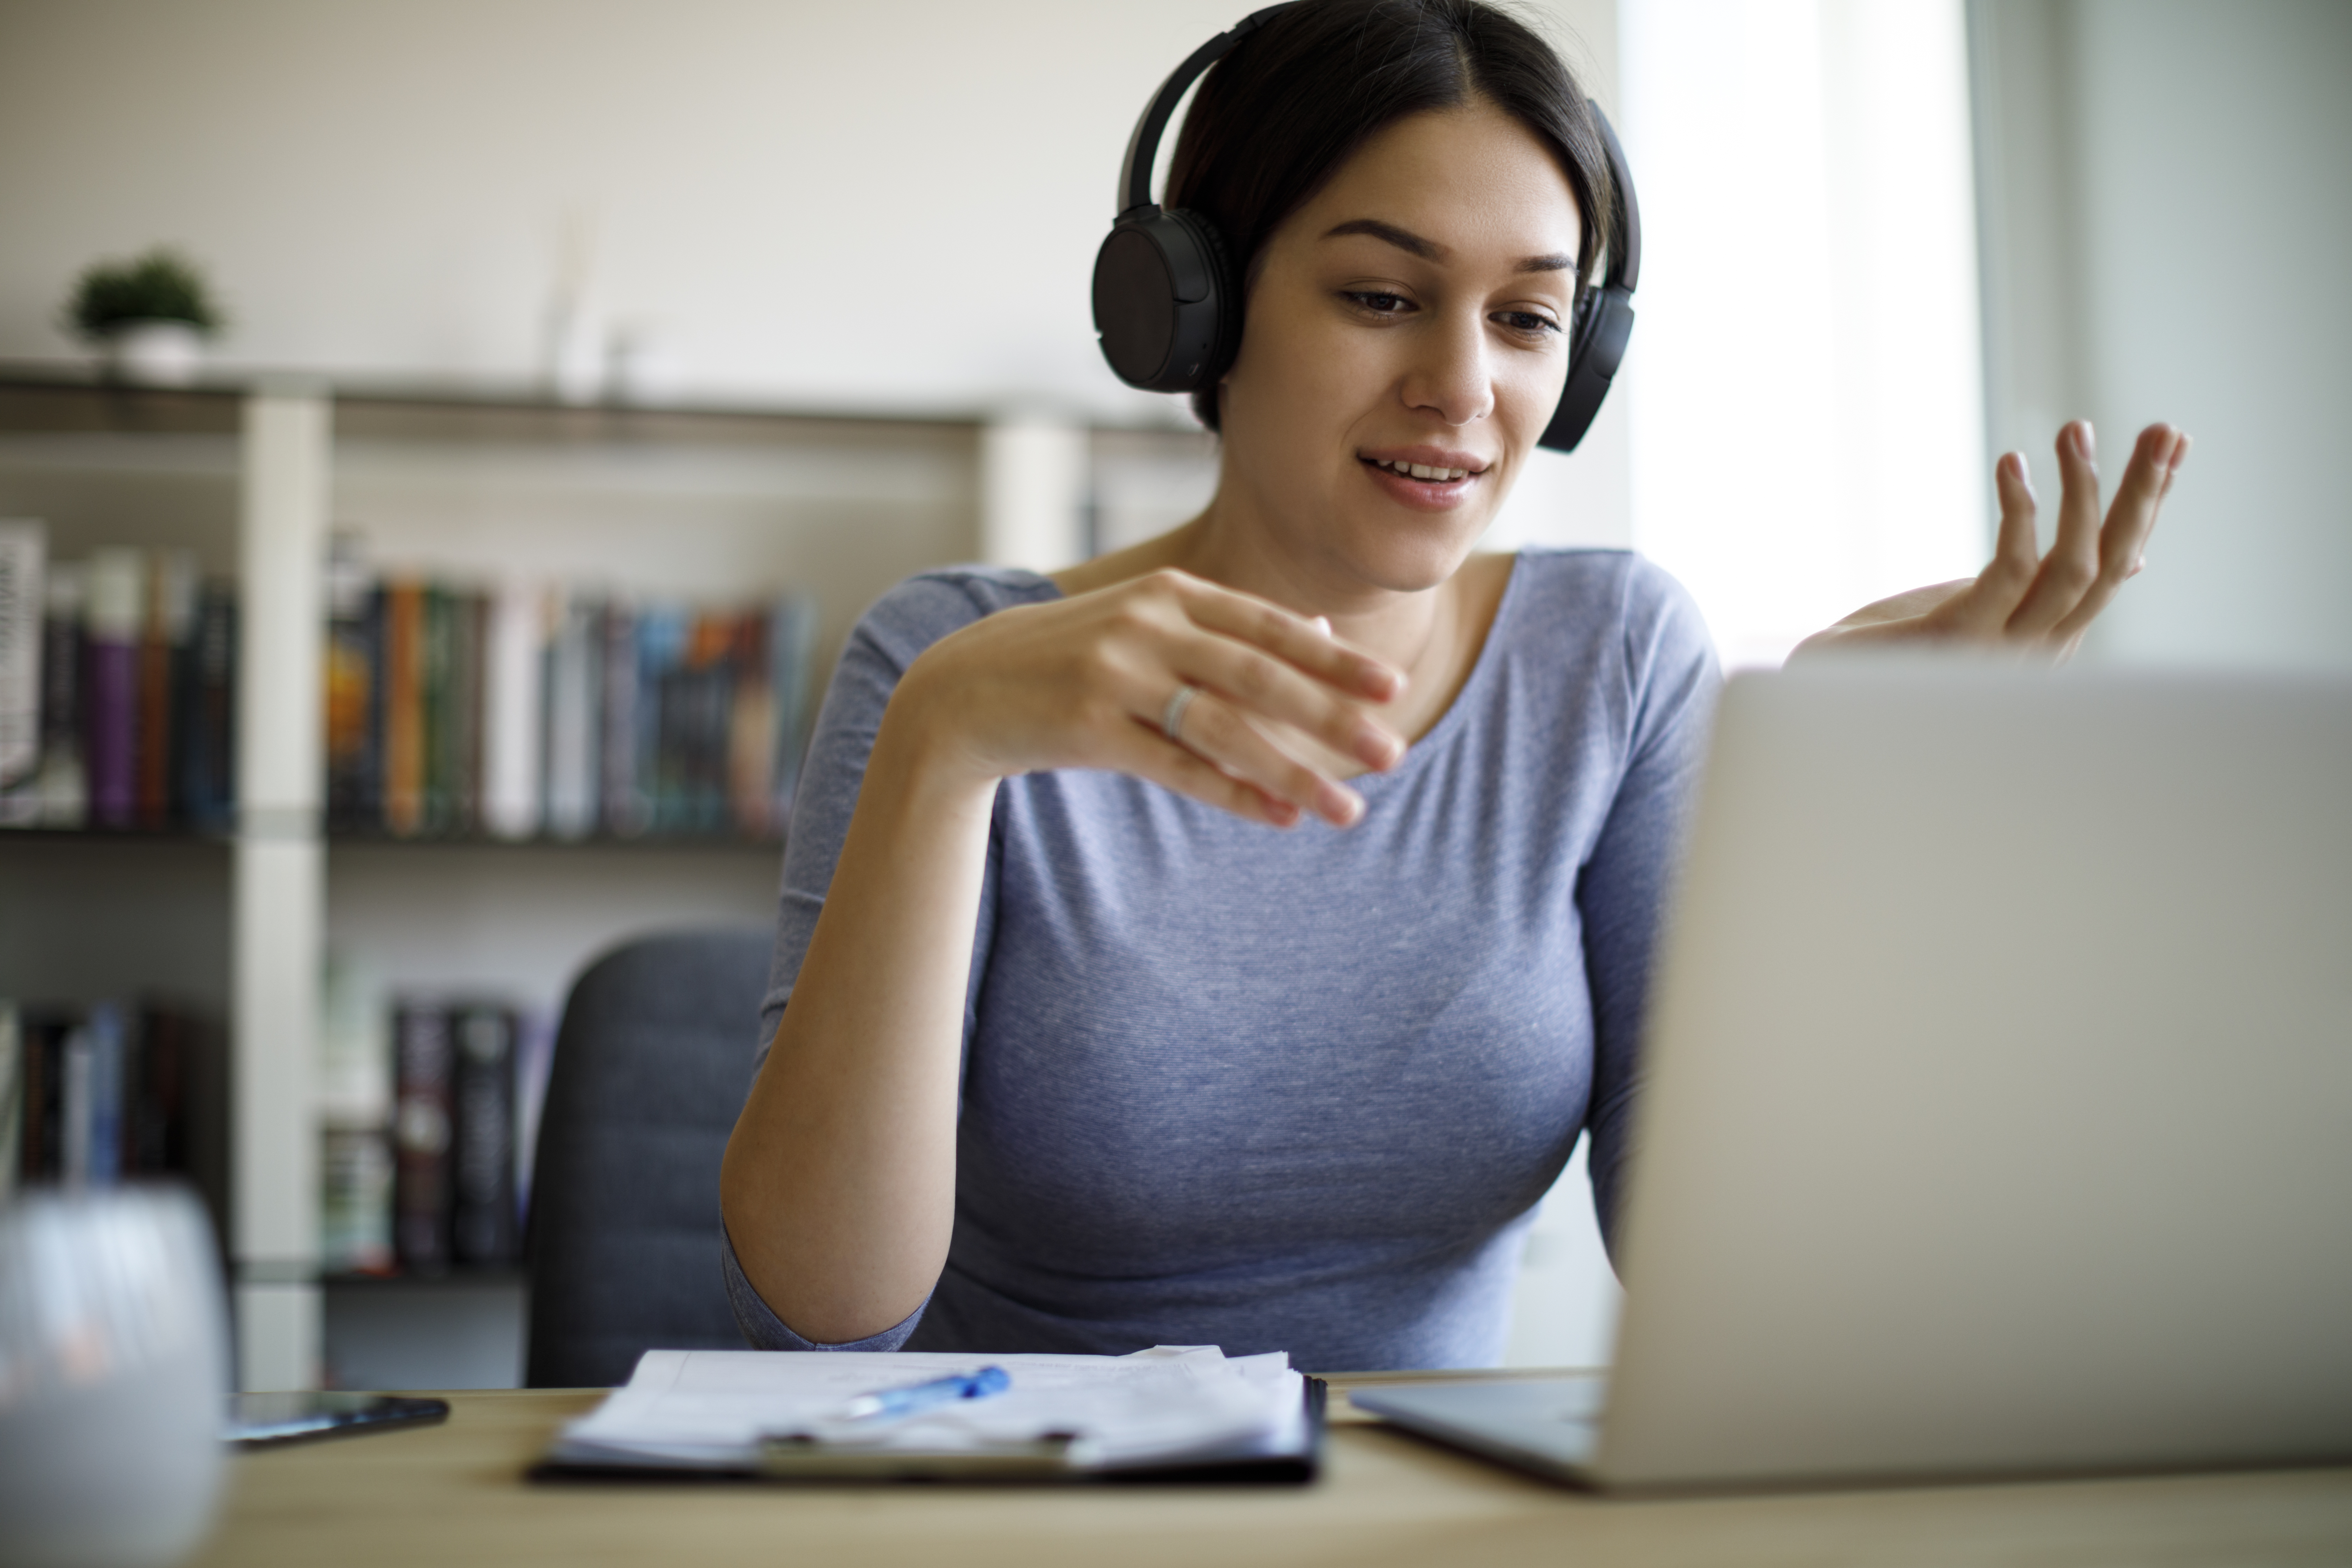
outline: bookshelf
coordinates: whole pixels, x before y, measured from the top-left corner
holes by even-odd
[[[415,837],[330,830],[323,820],[324,563],[331,536],[356,539],[381,568],[478,580],[572,581],[651,595],[727,599],[796,587],[815,595],[818,689],[856,615],[888,584],[929,564],[975,559],[1049,569],[1178,521],[1207,494],[1213,458],[1206,437],[1182,430],[1093,429],[1042,418],[887,417],[748,409],[576,406],[473,389],[346,386],[273,376],[173,391],[115,388],[38,368],[0,366],[0,515],[46,519],[54,560],[116,545],[192,551],[203,571],[239,584],[238,811],[224,833],[0,830],[0,995],[77,1002],[163,991],[214,1009],[228,1024],[226,1231],[243,1386],[302,1387],[317,1377],[331,1327],[375,1337],[350,1368],[425,1368],[414,1344],[383,1350],[389,1325],[452,1347],[468,1383],[519,1331],[522,1282],[514,1269],[460,1270],[435,1280],[322,1279],[320,1268],[319,1048],[326,954],[357,954],[387,991],[499,996],[551,1012],[583,963],[626,934],[678,924],[772,920],[778,846],[772,839],[724,837]]]

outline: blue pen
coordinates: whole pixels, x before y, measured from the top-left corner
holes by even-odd
[[[1001,1366],[990,1365],[970,1374],[952,1374],[921,1384],[877,1391],[854,1398],[843,1407],[842,1419],[859,1420],[904,1416],[947,1403],[981,1398],[1005,1391],[1010,1385],[1009,1374]]]

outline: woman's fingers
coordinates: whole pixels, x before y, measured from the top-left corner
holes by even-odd
[[[2023,598],[2008,621],[2007,629],[2012,638],[2037,639],[2047,635],[2076,607],[2098,579],[2100,568],[2101,501],[2092,426],[2079,419],[2062,428],[2055,444],[2063,487],[2056,539]]]
[[[1234,705],[1213,691],[1203,690],[1181,708],[1177,734],[1165,737],[1215,767],[1274,798],[1314,813],[1337,826],[1350,826],[1362,813],[1362,800],[1351,790],[1288,755],[1246,721]],[[1158,731],[1160,718],[1146,721]]]
[[[1292,726],[1342,755],[1351,756],[1368,767],[1385,770],[1403,756],[1403,740],[1371,719],[1359,703],[1341,697],[1283,660],[1251,645],[1208,632],[1185,638],[1171,658],[1179,678],[1216,691],[1243,710]]]
[[[1360,700],[1384,703],[1403,691],[1403,672],[1333,637],[1328,628],[1272,604],[1182,574],[1168,573],[1189,616],[1196,625],[1253,645],[1349,695]]]
[[[2011,451],[1996,463],[1995,479],[2001,517],[1993,557],[1971,585],[1937,606],[1948,630],[1964,636],[1996,637],[2001,632],[2033,584],[2040,562],[2036,528],[2037,504],[2024,455]]]
[[[2155,425],[2142,431],[2099,536],[2099,573],[2074,608],[2052,628],[2052,637],[2069,649],[2121,587],[2138,570],[2148,537],[2154,530],[2162,501],[2187,454],[2188,437],[2167,425]]]
[[[1168,742],[1152,730],[1132,725],[1108,742],[1112,752],[1106,765],[1249,820],[1278,827],[1293,827],[1303,813],[1290,801],[1272,796],[1244,781],[1217,769],[1186,748]]]

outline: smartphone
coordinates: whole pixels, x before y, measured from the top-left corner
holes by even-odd
[[[331,1436],[363,1433],[439,1422],[449,1415],[447,1401],[364,1393],[298,1391],[242,1394],[233,1396],[224,1437],[234,1447],[252,1449]]]

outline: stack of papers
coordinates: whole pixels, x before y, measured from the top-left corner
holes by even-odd
[[[615,1390],[596,1411],[567,1426],[548,1458],[555,1466],[776,1474],[779,1454],[820,1450],[828,1456],[989,1456],[1051,1450],[1056,1467],[1076,1472],[1112,1472],[1310,1457],[1313,1447],[1303,1380],[1281,1352],[1227,1359],[1217,1347],[1161,1347],[1124,1357],[880,1352],[646,1352],[626,1386]],[[948,1404],[895,1419],[848,1420],[843,1413],[851,1399],[993,1366],[1004,1368],[1011,1384],[1004,1393]]]

